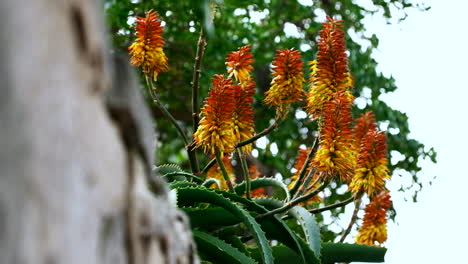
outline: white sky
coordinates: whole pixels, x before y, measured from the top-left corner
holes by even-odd
[[[393,75],[399,89],[383,99],[391,106],[408,114],[411,133],[412,137],[437,150],[438,162],[435,166],[429,162],[423,162],[423,176],[427,179],[437,176],[432,186],[425,185],[416,203],[403,201],[403,196],[395,191],[401,183],[394,181],[390,186],[393,191],[393,201],[398,212],[397,223],[389,222],[389,239],[385,245],[388,249],[386,263],[394,264],[417,263],[468,263],[466,252],[468,248],[468,198],[468,172],[464,165],[468,164],[468,140],[464,138],[468,130],[467,120],[468,90],[468,83],[464,78],[468,77],[468,24],[465,18],[468,7],[468,1],[464,0],[426,1],[433,8],[427,12],[411,11],[407,19],[396,25],[386,25],[384,21],[377,17],[367,19],[366,24],[370,32],[376,32],[380,40],[379,51],[374,54],[379,64],[379,69],[386,75]]]

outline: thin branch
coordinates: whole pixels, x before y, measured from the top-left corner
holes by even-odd
[[[150,94],[154,103],[163,114],[174,126],[178,132],[181,137],[183,138],[185,145],[188,145],[189,143],[188,137],[186,136],[181,127],[177,122],[176,120],[171,114],[162,104],[159,100],[156,94],[156,89],[154,85],[151,80],[146,77],[147,83],[149,87]]]
[[[351,196],[351,197],[347,199],[337,203],[325,206],[321,208],[317,208],[309,210],[309,211],[311,214],[315,214],[320,213],[325,211],[334,209],[336,208],[345,206],[355,200],[354,196]]]
[[[199,120],[199,114],[198,116],[199,108],[198,100],[199,94],[199,82],[201,71],[201,64],[205,49],[206,43],[205,38],[205,34],[203,28],[201,28],[197,46],[195,61],[193,69],[194,69],[192,83],[192,117],[194,132],[196,131],[198,126]]]
[[[251,199],[250,194],[250,178],[247,164],[245,156],[243,152],[242,147],[238,147],[240,148],[237,148],[237,153],[238,153],[241,164],[242,169],[243,171],[246,188],[245,187],[246,194],[246,198],[250,200]]]
[[[308,154],[305,162],[304,163],[303,167],[302,167],[297,180],[290,192],[292,197],[294,197],[298,191],[306,174],[309,164],[316,151],[318,139],[319,137],[317,136],[314,141],[311,149]]]
[[[172,115],[162,104],[159,100],[156,93],[156,89],[151,79],[150,79],[146,76],[147,85],[149,86],[149,92],[151,96],[154,103],[163,114],[172,123],[176,129],[178,133],[182,138],[185,144],[187,153],[189,158],[189,161],[191,169],[194,174],[198,172],[199,171],[198,167],[198,163],[194,152],[192,151],[191,150],[190,143],[188,138],[182,129],[182,128],[177,122],[177,121]]]
[[[227,172],[221,157],[219,150],[217,149],[215,154],[217,163],[220,168],[222,172],[222,174],[228,187],[231,192],[235,193],[235,191],[231,182],[229,178],[229,176]]]
[[[310,182],[311,182],[315,175],[315,172],[317,172],[313,169],[311,169],[305,179],[303,183],[296,194],[295,195],[291,195],[293,199],[300,196],[305,192],[306,192],[310,189],[311,189],[320,181],[320,177],[317,177],[313,183],[311,185]],[[308,186],[310,187],[308,188],[307,188]],[[310,184],[310,186],[308,185]]]
[[[355,208],[352,217],[348,226],[347,229],[343,230],[342,236],[340,240],[341,243],[343,243],[348,234],[351,232],[353,226],[357,220],[357,215],[360,209],[360,206],[362,201],[361,199],[362,195],[358,195],[358,197],[356,197],[355,204]]]
[[[307,194],[292,200],[283,206],[261,215],[257,216],[256,219],[260,219],[269,216],[276,214],[282,213],[287,211],[298,204],[307,200],[316,195],[324,189],[328,185],[329,181],[325,181],[324,183],[313,191]]]
[[[277,119],[275,119],[275,122],[267,128],[265,129],[261,132],[246,140],[238,143],[235,147],[237,148],[242,147],[249,144],[254,142],[256,140],[266,135],[278,127]]]

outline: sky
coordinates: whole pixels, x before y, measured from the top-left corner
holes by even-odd
[[[365,23],[368,30],[377,34],[380,44],[373,56],[379,64],[379,70],[387,76],[392,75],[396,80],[398,90],[381,98],[393,108],[408,113],[411,137],[437,150],[437,165],[427,161],[421,163],[423,170],[421,176],[428,180],[436,176],[432,185],[426,184],[419,196],[417,203],[404,201],[404,196],[396,191],[402,183],[396,176],[388,186],[392,192],[394,206],[398,212],[396,223],[389,222],[388,230],[389,238],[385,245],[388,249],[385,263],[395,264],[416,263],[468,263],[466,255],[468,231],[468,209],[466,192],[468,188],[468,170],[463,167],[468,161],[468,141],[462,137],[468,130],[467,113],[468,82],[463,79],[468,75],[468,52],[468,23],[464,18],[468,9],[468,0],[423,1],[432,8],[425,12],[414,10],[408,12],[408,18],[398,24],[387,25],[381,16],[367,17]]]

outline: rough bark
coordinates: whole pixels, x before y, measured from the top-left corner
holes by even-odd
[[[46,264],[67,263],[129,263],[133,264],[154,263],[197,263],[189,227],[185,216],[169,204],[164,183],[157,178],[152,182],[153,192],[148,190],[154,136],[151,119],[141,97],[133,73],[122,60],[109,57],[99,1],[85,0],[8,0],[0,2],[0,40],[2,44],[0,51],[0,78],[1,82],[0,115],[0,263],[42,263]]]

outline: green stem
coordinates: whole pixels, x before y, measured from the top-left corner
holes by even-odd
[[[311,169],[305,179],[301,187],[302,188],[299,188],[297,193],[293,196],[291,196],[293,199],[300,196],[305,192],[307,191],[308,187],[311,188],[312,188],[320,181],[320,177],[316,177],[318,178],[311,184],[309,183],[311,182],[315,174],[315,170]],[[310,184],[310,187],[309,185]]]
[[[192,117],[194,132],[197,131],[199,120],[199,114],[198,116],[199,108],[198,102],[199,92],[199,82],[201,71],[201,64],[205,49],[206,43],[203,28],[201,28],[197,46],[195,61],[193,69],[194,69],[192,83]]]
[[[223,162],[220,153],[218,149],[217,149],[215,154],[216,160],[222,172],[222,174],[230,191],[234,193],[235,193],[233,186],[230,179]]]
[[[325,211],[334,209],[336,208],[345,206],[353,201],[354,201],[354,196],[351,196],[351,197],[347,199],[340,202],[335,203],[330,205],[325,206],[321,208],[317,208],[309,210],[309,211],[311,214],[315,214],[320,213]]]
[[[243,171],[245,183],[246,187],[245,186],[246,194],[246,198],[250,200],[251,199],[250,194],[251,185],[250,183],[250,179],[247,162],[245,156],[243,152],[242,147],[238,147],[240,148],[237,148],[237,153],[238,153],[241,164],[241,165]]]
[[[303,180],[306,175],[309,164],[316,151],[317,145],[319,144],[317,144],[319,136],[317,136],[314,141],[311,149],[308,154],[303,166],[299,174],[298,178],[290,192],[291,193],[291,197],[294,197],[298,191],[300,186],[301,186]]]
[[[172,115],[162,104],[159,100],[156,93],[156,89],[151,79],[150,79],[146,76],[145,75],[148,87],[149,85],[149,91],[151,96],[154,103],[163,114],[172,123],[176,129],[178,133],[182,138],[186,146],[186,149],[189,159],[190,166],[193,173],[197,173],[199,171],[198,167],[198,163],[196,157],[189,147],[190,142],[188,138],[177,121]]]
[[[246,140],[238,143],[235,147],[237,148],[242,147],[249,144],[254,142],[256,140],[266,135],[279,126],[277,121],[279,120],[275,119],[275,122],[267,128],[265,129],[261,132]]]
[[[300,197],[294,199],[283,206],[279,208],[273,210],[267,213],[257,216],[256,219],[260,219],[269,216],[276,214],[282,213],[287,211],[298,204],[307,200],[316,195],[324,189],[328,185],[329,181],[325,181],[323,184],[311,192],[307,194]]]

